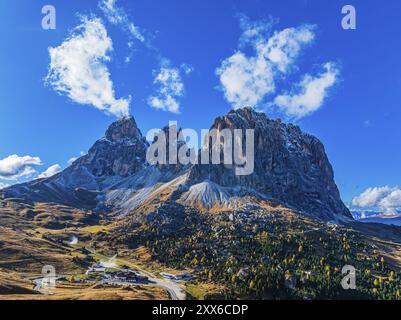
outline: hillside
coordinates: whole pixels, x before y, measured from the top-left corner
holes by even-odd
[[[237,129],[254,129],[254,170],[250,175],[236,176],[234,167],[229,168],[223,164],[197,164],[184,166],[176,165],[150,165],[146,160],[146,142],[132,117],[121,119],[111,125],[106,132],[105,136],[96,142],[86,155],[80,158],[64,171],[47,179],[37,180],[5,189],[0,192],[0,199],[30,203],[56,203],[80,209],[117,216],[130,214],[138,208],[153,201],[155,197],[168,200],[174,193],[174,201],[185,205],[208,208],[212,207],[233,206],[242,196],[252,196],[260,200],[273,199],[301,213],[326,221],[339,221],[352,219],[351,214],[341,200],[334,179],[334,173],[320,141],[316,138],[303,132],[296,126],[267,118],[265,114],[255,112],[250,107],[229,112],[226,116],[217,118],[211,128],[221,130],[228,129],[232,132]],[[209,151],[215,146],[211,145]]]
[[[299,127],[270,118],[247,107],[216,119],[210,129],[253,129],[255,146],[254,171],[250,175],[236,176],[234,166],[214,164],[171,165],[149,164],[146,160],[147,143],[132,117],[121,118],[109,127],[104,137],[98,140],[85,156],[78,159],[67,169],[47,179],[40,179],[0,190],[0,286],[5,294],[13,293],[15,299],[22,299],[34,289],[32,277],[39,277],[43,265],[53,265],[62,276],[52,298],[35,292],[35,299],[138,299],[177,298],[177,294],[195,298],[310,299],[393,299],[401,297],[400,257],[401,227],[355,222],[340,197],[334,178],[334,174],[323,145],[317,138],[301,131]],[[352,265],[357,269],[358,290],[345,292],[340,286],[343,265]],[[106,262],[109,270],[92,276],[92,267]],[[172,275],[189,274],[188,278],[176,282],[162,275],[167,273]],[[125,274],[123,279],[110,282],[116,272]],[[135,282],[123,280],[135,274]]]

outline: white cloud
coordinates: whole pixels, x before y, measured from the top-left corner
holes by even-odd
[[[149,97],[148,102],[149,105],[154,108],[175,113],[179,113],[180,109],[180,104],[178,99],[184,95],[184,85],[180,73],[179,69],[175,68],[165,67],[162,66],[155,76],[154,80],[154,84],[158,87],[156,95]]]
[[[379,210],[385,213],[391,214],[401,210],[401,189],[398,187],[391,188],[387,186],[379,187],[369,188],[359,195],[352,200],[352,205],[356,208],[367,210]]]
[[[223,88],[225,97],[228,102],[232,104],[234,108],[238,108],[246,106],[254,106],[258,104],[264,99],[266,95],[275,91],[275,86],[274,75],[271,64],[263,57],[259,56],[253,57],[248,57],[243,53],[239,51],[224,61],[223,60],[222,66],[215,71],[220,78],[220,81]]]
[[[1,183],[0,181],[0,190],[6,188],[10,186],[10,184]]]
[[[132,22],[130,20],[127,13],[124,10],[124,9],[116,6],[116,0],[103,0],[99,2],[99,6],[103,13],[110,23],[118,26],[131,37],[141,42],[145,42],[145,38],[142,34],[137,26]]]
[[[79,158],[77,157],[73,157],[71,158],[67,161],[68,164],[71,165]]]
[[[240,17],[240,25],[243,32],[240,38],[240,47],[250,45],[254,51],[254,55],[248,55],[244,52],[239,50],[223,61],[221,67],[216,69],[216,73],[219,78],[226,100],[236,108],[247,106],[256,106],[263,102],[267,96],[274,93],[276,89],[276,80],[290,71],[294,66],[295,61],[300,54],[303,48],[312,42],[315,36],[314,31],[315,27],[310,25],[303,25],[297,28],[288,28],[279,32],[275,32],[269,39],[268,35],[273,23],[269,21],[250,22],[245,16]]]
[[[183,71],[186,75],[188,75],[194,71],[194,67],[193,66],[189,64],[183,63],[184,64],[180,64],[182,65],[180,66]]]
[[[124,33],[128,35],[128,41],[127,45],[131,52],[124,59],[124,63],[129,64],[132,59],[135,42],[137,40],[156,53],[160,62],[160,70],[158,70],[153,83],[157,86],[157,93],[148,98],[148,104],[152,107],[158,109],[175,113],[180,113],[180,103],[178,98],[182,97],[184,93],[184,86],[181,75],[188,75],[193,72],[194,68],[190,65],[185,63],[176,68],[170,67],[170,61],[162,56],[159,49],[150,44],[149,37],[145,38],[144,34],[146,30],[140,28],[134,24],[125,10],[121,7],[117,7],[117,0],[100,0],[99,7],[107,19],[110,23],[119,27]]]
[[[258,21],[252,21],[245,15],[239,13],[239,18],[240,26],[242,33],[239,41],[240,47],[245,47],[249,44],[254,45],[257,43],[265,41],[269,36],[271,34],[271,30],[273,26],[276,22],[272,18]]]
[[[279,32],[275,32],[273,36],[268,39],[267,43],[259,42],[256,44],[256,48],[259,55],[262,55],[270,61],[283,73],[287,71],[291,67],[295,60],[299,55],[302,49],[313,41],[315,36],[314,31],[315,27],[311,25],[303,25],[297,28],[288,28]]]
[[[126,11],[121,7],[117,7],[117,0],[99,0],[99,7],[103,14],[106,18],[111,24],[116,26],[126,34],[128,38],[127,46],[128,46],[130,52],[124,59],[124,64],[129,64],[133,58],[134,52],[134,47],[137,41],[149,48],[153,50],[158,51],[158,49],[152,46],[148,39],[151,38],[147,36],[146,39],[144,34],[146,30],[138,27],[130,18]]]
[[[49,52],[51,60],[46,82],[50,85],[60,94],[65,94],[72,100],[77,103],[87,105],[91,105],[98,109],[111,113],[117,116],[123,116],[129,114],[130,97],[126,98],[116,99],[109,71],[105,63],[110,61],[109,52],[113,51],[112,40],[108,37],[107,32],[100,19],[94,18],[93,19],[83,18],[82,24],[75,28],[71,36],[62,43],[59,47],[53,48],[49,48]]]
[[[25,156],[21,157],[17,155],[11,155],[1,160],[0,161],[0,178],[7,180],[17,180],[18,178],[25,177],[32,175],[36,173],[36,170],[32,167],[42,165],[41,159],[39,157]]]
[[[45,171],[38,176],[38,178],[42,179],[43,178],[48,178],[62,171],[62,169],[60,165],[58,164],[54,164],[56,165],[51,166]]]
[[[81,151],[80,154],[80,156],[78,157],[73,157],[71,158],[67,161],[68,165],[72,165],[74,161],[75,162],[79,157],[81,157],[85,155],[85,152]]]
[[[401,208],[401,189],[397,188],[395,188],[384,198],[380,200],[379,206],[385,208],[386,208],[391,211],[392,210]]]
[[[289,116],[300,118],[305,116],[319,109],[322,105],[327,95],[328,89],[334,85],[338,77],[339,72],[336,66],[331,63],[327,63],[323,66],[325,71],[317,76],[305,75],[302,81],[296,85],[296,91],[299,93],[291,93],[277,96],[274,101],[277,106]]]
[[[360,195],[352,199],[352,205],[360,208],[373,207],[377,206],[381,199],[382,199],[388,195],[392,190],[390,187],[386,186],[384,187],[379,187],[369,188]]]

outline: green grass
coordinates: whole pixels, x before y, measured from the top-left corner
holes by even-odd
[[[185,287],[186,292],[194,298],[194,299],[199,300],[204,300],[204,299],[206,292],[205,292],[197,285],[191,284],[187,284]]]
[[[94,233],[104,232],[108,232],[109,228],[108,226],[97,225],[95,226],[91,226],[85,227],[80,229],[80,231],[85,232],[92,233],[96,234]]]

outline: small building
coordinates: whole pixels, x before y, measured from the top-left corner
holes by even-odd
[[[194,276],[188,273],[183,273],[181,274],[176,276],[177,281],[178,280],[182,280],[187,281],[194,279]]]
[[[164,277],[171,280],[175,281],[179,281],[186,280],[186,281],[190,280],[194,278],[191,274],[187,273],[179,274],[180,275],[175,275],[163,272],[159,273]]]
[[[107,270],[106,269],[103,265],[99,264],[93,264],[92,267],[89,268],[86,272],[86,274],[95,273],[103,273]]]

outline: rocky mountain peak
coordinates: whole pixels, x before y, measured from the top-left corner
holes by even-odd
[[[180,200],[191,205],[200,201],[226,203],[241,196],[255,196],[277,200],[287,207],[325,221],[348,219],[352,219],[350,212],[342,201],[334,179],[334,173],[322,143],[315,137],[302,131],[298,126],[284,123],[280,120],[269,119],[266,114],[257,112],[250,108],[244,108],[231,111],[224,116],[216,118],[211,128],[220,129],[254,129],[254,171],[248,175],[236,175],[234,166],[227,166],[223,164],[199,164],[183,166],[179,164],[151,166],[146,160],[147,149],[149,145],[145,140],[132,117],[123,118],[111,124],[107,130],[104,137],[94,143],[86,155],[75,161],[72,166],[60,173],[47,179],[34,181],[7,189],[2,197],[27,199],[31,201],[60,203],[87,208],[97,207],[97,199],[107,198],[111,210],[125,206],[131,208],[138,203],[143,203],[150,195],[149,191],[164,187],[163,192],[171,190],[173,185],[177,188],[175,197],[181,196]],[[186,143],[180,137],[181,130],[177,130],[179,137],[176,144],[180,146]],[[117,190],[108,190],[114,183],[122,183]],[[162,129],[166,134],[167,144],[169,139],[169,126]]]
[[[135,173],[141,169],[145,164],[146,160],[146,151],[148,144],[140,131],[133,117],[124,117],[111,124],[105,133],[105,137],[99,140],[92,146],[87,154],[74,162],[73,167],[77,168],[84,167],[95,176],[127,176]]]
[[[227,115],[215,119],[212,127],[219,130],[226,129],[254,129],[254,172],[247,176],[237,176],[233,167],[228,167],[224,165],[195,165],[191,170],[189,179],[194,184],[202,182],[206,178],[222,187],[235,187],[240,186],[249,188],[267,196],[278,200],[293,208],[324,220],[334,220],[338,217],[344,217],[351,218],[351,214],[342,201],[337,187],[334,180],[334,174],[323,145],[317,138],[307,133],[302,132],[298,126],[284,123],[280,120],[269,119],[264,113],[257,112],[249,107],[230,111]]]
[[[228,112],[223,118],[228,119],[241,121],[249,123],[252,123],[265,120],[268,119],[268,118],[265,113],[258,112],[253,109],[253,108],[249,107],[246,107],[242,108],[234,109]]]
[[[135,119],[131,116],[127,116],[116,121],[111,124],[108,128],[105,135],[106,139],[114,142],[124,140],[133,140],[137,139],[142,140],[142,135],[140,131],[137,126]]]

